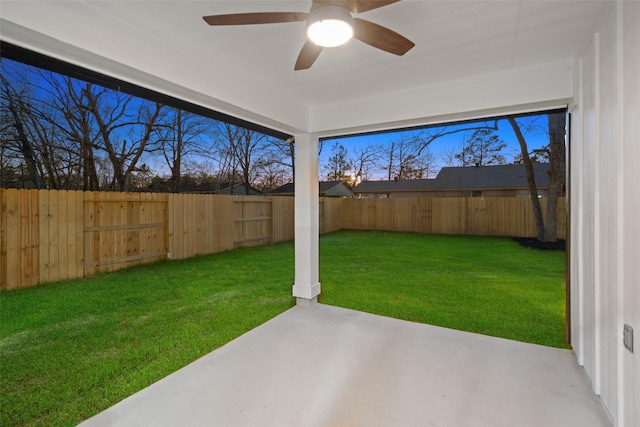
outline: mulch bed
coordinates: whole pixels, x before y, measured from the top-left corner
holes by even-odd
[[[513,237],[512,240],[516,241],[522,246],[536,249],[545,250],[559,250],[566,251],[566,240],[562,239],[557,239],[556,242],[540,242],[537,238],[517,237]]]

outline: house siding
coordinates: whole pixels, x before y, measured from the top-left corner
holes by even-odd
[[[636,160],[640,157],[640,125],[638,119],[640,115],[640,63],[637,52],[640,41],[640,2],[616,1],[602,18],[585,52],[581,55],[576,68],[576,105],[572,107],[571,163],[571,182],[575,182],[571,197],[571,305],[572,345],[578,359],[591,379],[594,390],[601,398],[615,425],[619,427],[636,426],[640,416],[640,351],[631,352],[622,345],[622,325],[629,324],[634,328],[637,336],[640,329],[640,263],[636,262],[640,249],[640,196],[636,184],[640,179]]]

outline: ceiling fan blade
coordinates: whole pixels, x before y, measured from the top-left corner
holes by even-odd
[[[354,13],[362,13],[371,10],[386,6],[400,1],[401,0],[347,0],[346,4],[349,9]]]
[[[258,12],[256,13],[244,13],[220,15],[204,16],[203,18],[207,24],[216,26],[223,25],[242,25],[261,24],[280,23],[306,21],[308,13],[292,12]]]
[[[311,10],[313,10],[318,7],[320,6],[327,5],[331,5],[350,8],[349,7],[349,6],[345,4],[352,0],[312,0],[312,5]]]
[[[354,38],[381,50],[401,56],[411,49],[415,44],[401,35],[387,28],[369,21],[358,18],[353,18],[354,24]]]
[[[300,70],[309,69],[313,64],[320,54],[322,52],[323,48],[308,40],[307,40],[304,45],[300,52],[295,65],[294,70]]]

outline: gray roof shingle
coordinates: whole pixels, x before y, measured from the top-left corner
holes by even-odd
[[[439,188],[448,189],[488,189],[528,187],[525,166],[522,164],[508,164],[504,165],[500,165],[472,167],[446,167],[442,169],[436,178]],[[547,172],[549,168],[549,163],[533,163],[534,174],[536,185],[543,188],[548,186],[548,176]]]
[[[459,167],[443,167],[435,179],[430,179],[387,181],[364,181],[354,188],[355,193],[389,192],[439,190],[499,189],[514,188],[528,188],[524,164],[507,164],[503,165]],[[534,174],[537,187],[544,188],[548,186],[548,163],[533,163]]]
[[[342,181],[320,181],[319,184],[319,195],[330,195],[352,197],[355,195],[350,188]],[[289,183],[275,189],[270,192],[270,194],[289,194],[293,195],[295,191],[295,187],[294,183]]]

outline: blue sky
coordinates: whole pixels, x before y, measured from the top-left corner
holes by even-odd
[[[332,153],[331,149],[335,142],[342,144],[350,155],[358,148],[375,145],[385,145],[404,134],[407,136],[418,131],[412,130],[330,139],[324,141],[320,159],[319,172],[321,180],[325,174],[324,167]],[[546,115],[533,115],[518,119],[528,144],[529,151],[543,146],[548,143],[547,128],[548,124]],[[429,146],[429,151],[432,155],[435,162],[433,170],[437,173],[440,168],[447,165],[443,158],[444,154],[455,148],[461,147],[463,139],[469,136],[473,131],[463,131],[458,133],[447,135],[434,140]],[[507,120],[498,120],[498,136],[508,145],[502,153],[508,162],[512,162],[515,155],[519,153],[520,149],[512,129]],[[51,89],[48,83],[35,73],[31,73],[30,77],[37,96],[48,98],[47,91]],[[168,173],[163,162],[153,156],[145,155],[142,161],[148,163],[159,173]],[[6,70],[20,74],[24,70],[33,68],[8,60],[3,60],[3,64]],[[462,123],[460,124],[448,124],[448,129],[459,128],[463,129],[475,125],[471,123]],[[386,173],[382,171],[375,171],[370,179],[386,179]],[[144,101],[135,97],[131,104],[132,109],[137,109]],[[85,85],[81,82],[76,84]]]
[[[350,155],[355,148],[360,148],[372,145],[386,145],[395,138],[399,137],[402,133],[409,134],[416,131],[407,130],[386,133],[330,139],[324,140],[324,145],[320,157],[320,177],[324,175],[323,166],[332,154],[331,149],[335,142],[343,145]],[[529,151],[542,147],[548,143],[548,124],[547,115],[535,115],[519,118],[517,120],[525,137]],[[446,165],[443,158],[444,154],[454,148],[460,147],[464,138],[469,135],[472,131],[461,132],[448,135],[435,139],[429,146],[429,151],[434,157],[437,165],[436,170]],[[520,147],[509,123],[504,119],[498,121],[498,137],[505,142],[507,147],[501,152],[510,164],[515,156],[520,153]],[[474,125],[467,123],[458,125],[452,124],[446,127],[451,129],[458,128],[463,129]],[[371,179],[387,179],[383,172],[375,174]]]

